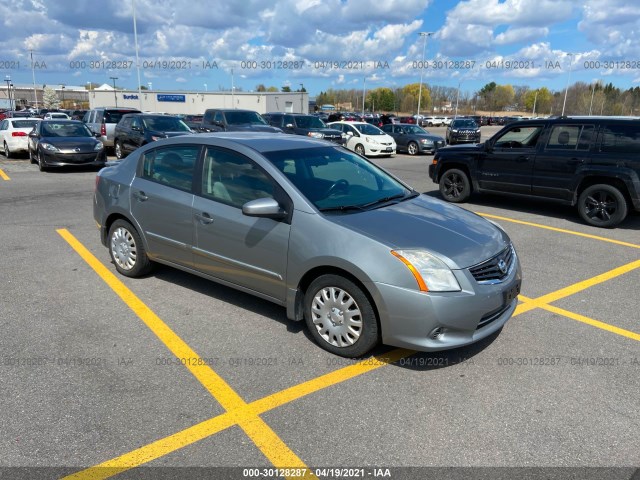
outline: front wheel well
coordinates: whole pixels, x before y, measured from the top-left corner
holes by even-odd
[[[605,184],[610,185],[618,189],[624,197],[628,205],[632,205],[631,198],[627,187],[623,180],[618,178],[595,176],[590,176],[583,179],[576,190],[571,204],[576,205],[578,199],[584,190],[593,185],[600,184]]]
[[[347,278],[358,286],[367,297],[374,311],[378,325],[378,331],[381,332],[380,327],[381,329],[379,314],[377,306],[370,292],[358,278],[348,271],[338,267],[328,266],[322,266],[313,268],[304,274],[298,285],[295,304],[295,320],[304,320],[304,311],[303,303],[304,297],[308,288],[313,281],[320,276],[329,274],[338,275]]]

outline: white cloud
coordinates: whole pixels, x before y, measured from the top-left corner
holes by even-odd
[[[549,31],[548,27],[525,27],[521,28],[509,28],[504,32],[499,34],[495,37],[494,42],[497,45],[505,45],[517,43],[522,43],[537,40],[548,35]]]
[[[594,44],[605,47],[609,58],[619,58],[623,60],[636,60],[640,52],[640,5],[636,3],[617,0],[585,0],[583,8],[583,19],[579,22],[578,27]]]

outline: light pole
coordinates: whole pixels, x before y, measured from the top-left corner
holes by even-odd
[[[9,111],[13,111],[12,105],[11,90],[11,77],[8,75],[5,76],[5,81],[7,84],[7,96],[9,103]]]
[[[234,73],[232,68],[231,71],[231,84],[232,102],[232,108],[235,109],[235,101],[234,92],[235,88],[234,81]]]
[[[589,116],[593,115],[592,114],[592,110],[594,97],[595,89],[597,84],[597,80],[596,82],[594,82],[592,89],[591,102],[590,100]]]
[[[152,82],[148,82],[147,84],[148,86],[148,88],[151,92],[152,88]]]
[[[112,78],[114,91],[115,107],[117,107],[117,97],[116,86],[115,81],[119,78],[117,77],[110,77],[111,80]]]
[[[534,100],[533,108],[532,112],[532,116],[535,117],[535,112],[537,100],[538,92],[538,90],[536,90]]]
[[[365,110],[365,106],[366,90],[366,77],[367,76],[363,77],[363,98],[362,115],[364,119]],[[372,112],[373,114],[373,109]]]
[[[35,79],[35,72],[33,58],[33,50],[30,50],[31,64],[32,70],[33,92],[34,90],[34,106],[37,110],[38,106],[37,93]]]
[[[142,111],[142,99],[141,90],[142,86],[141,83],[140,70],[139,53],[137,31],[136,13],[135,4],[135,0],[132,0],[133,21],[134,35],[135,50],[136,60],[137,76],[138,86],[138,91],[139,107]]]
[[[564,116],[565,109],[569,85],[571,74],[572,62],[574,54],[572,53],[568,53],[567,55],[571,57],[570,60],[569,70],[568,75],[567,83],[565,91],[564,99],[563,104],[561,116]]]
[[[301,113],[305,114],[304,113],[304,109],[303,107],[304,101],[304,87],[303,83],[300,83],[301,91],[300,89],[301,95]]]
[[[424,65],[424,60],[426,47],[427,37],[431,36],[435,32],[419,32],[419,34],[423,39],[422,62],[420,66],[421,73],[420,76],[419,97],[418,99],[417,116],[419,120],[421,101],[421,96],[423,79]]]
[[[64,97],[65,85],[63,84],[61,84],[61,91],[62,99],[61,103],[63,110],[64,108]]]
[[[458,108],[459,100],[460,88],[462,81],[459,81],[457,90],[456,103],[455,110],[454,119],[457,118]]]
[[[208,86],[205,82],[204,84],[205,92],[208,92]]]

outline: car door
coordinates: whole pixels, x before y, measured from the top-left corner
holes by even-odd
[[[575,176],[579,169],[588,162],[591,143],[594,136],[595,125],[591,124],[583,125],[578,124],[570,125],[555,125],[551,128],[543,149],[536,154],[532,186],[532,194],[571,202],[573,196]]]
[[[144,144],[145,138],[144,126],[141,117],[135,116],[131,118],[130,128],[127,131],[129,146],[130,150],[135,150]]]
[[[525,194],[530,194],[537,144],[543,130],[544,124],[535,124],[537,125],[514,126],[503,133],[500,137],[485,144],[485,151],[479,155],[478,164],[478,182],[481,189],[502,192]]]
[[[286,272],[290,226],[288,222],[264,218],[250,217],[242,214],[242,205],[249,201],[264,197],[275,198],[283,205],[290,201],[277,184],[252,160],[236,152],[218,147],[207,147],[203,161],[202,182],[199,194],[195,198],[193,210],[195,231],[194,265],[196,269],[226,282],[246,288],[283,302],[286,295]]]
[[[9,120],[5,119],[0,122],[0,148],[3,148],[4,143],[6,140],[6,135],[9,124]]]
[[[182,145],[178,144],[146,151],[141,160],[141,165],[132,183],[130,193],[131,213],[142,229],[147,242],[148,252],[151,257],[186,266],[192,266],[193,228],[193,198],[192,187],[195,168],[201,147],[197,145]]]

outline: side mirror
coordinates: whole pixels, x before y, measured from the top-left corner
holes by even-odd
[[[37,133],[34,131],[30,131],[32,132],[29,132],[28,136],[33,138],[37,137]]]
[[[99,138],[103,135],[99,134],[101,133],[95,132],[93,134],[94,137]]]
[[[134,125],[130,128],[134,131],[136,131],[140,132],[141,130],[140,126]]]
[[[293,129],[294,127],[294,125],[292,124],[287,124],[286,127],[288,129]]]
[[[285,217],[286,213],[280,206],[276,200],[272,198],[261,198],[259,199],[253,200],[246,203],[242,206],[242,211],[244,215],[254,217],[260,217],[276,219],[281,219]]]
[[[352,131],[349,131],[345,134],[348,136],[352,136],[354,135]]]

